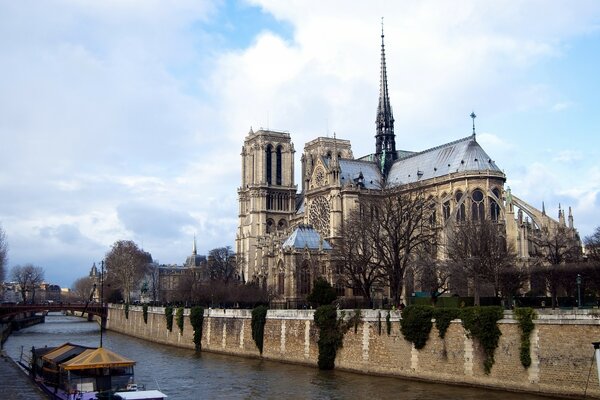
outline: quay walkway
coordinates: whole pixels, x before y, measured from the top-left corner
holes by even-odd
[[[47,400],[47,398],[40,388],[37,387],[4,351],[0,351],[0,397],[4,399],[27,400],[31,399],[36,400]]]

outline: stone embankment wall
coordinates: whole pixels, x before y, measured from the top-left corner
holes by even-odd
[[[538,315],[531,337],[531,352],[532,365],[526,369],[520,363],[520,329],[509,311],[499,323],[502,335],[495,353],[495,362],[489,375],[484,374],[483,364],[484,356],[478,341],[468,338],[459,320],[452,322],[444,339],[440,339],[434,324],[427,345],[418,351],[400,334],[400,312],[391,312],[391,334],[387,333],[386,310],[363,310],[361,322],[347,332],[335,362],[336,368],[362,373],[388,375],[407,378],[581,398],[600,398],[600,391],[592,342],[600,340],[600,320],[597,315],[580,311],[558,312]],[[265,327],[263,357],[267,359],[311,365],[316,367],[318,355],[318,329],[314,323],[312,310],[269,310]],[[238,310],[206,309],[205,314],[202,339],[202,350],[249,357],[261,357],[252,338],[251,327],[251,310]],[[143,319],[142,307],[130,307],[128,319],[121,306],[111,306],[107,325],[108,329],[143,339],[165,344],[194,349],[193,331],[189,321],[189,309],[185,309],[184,330],[180,333],[174,318],[172,331],[168,332],[163,308],[149,308],[147,324]]]

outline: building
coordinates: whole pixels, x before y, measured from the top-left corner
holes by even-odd
[[[535,247],[530,239],[543,230],[555,230],[563,226],[573,240],[579,241],[570,208],[567,226],[564,210],[560,209],[558,220],[548,217],[543,206],[541,211],[515,196],[505,184],[506,175],[476,140],[475,113],[471,113],[473,128],[469,135],[433,148],[417,152],[397,149],[393,115],[388,90],[383,31],[381,41],[380,93],[377,106],[375,138],[375,152],[358,158],[354,157],[350,141],[334,137],[319,137],[305,144],[301,160],[301,190],[294,182],[294,147],[289,133],[266,130],[250,131],[244,141],[241,154],[242,161],[241,184],[238,190],[239,202],[239,221],[236,242],[241,277],[246,281],[254,281],[269,288],[280,300],[298,300],[308,293],[315,278],[320,276],[337,286],[339,294],[350,294],[337,279],[331,251],[338,229],[359,198],[371,190],[394,187],[403,188],[417,187],[427,193],[435,207],[442,241],[453,221],[490,219],[504,226],[507,240],[516,250],[518,256],[525,266]]]

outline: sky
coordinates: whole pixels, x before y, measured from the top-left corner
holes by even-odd
[[[600,222],[600,1],[476,1],[310,1],[252,0],[246,1],[74,0],[20,1],[0,0],[0,221],[9,242],[9,267],[30,263],[45,268],[47,281],[68,287],[102,259],[116,240],[134,240],[160,263],[181,265],[191,253],[194,234],[200,254],[221,246],[234,246],[237,223],[237,191],[241,178],[241,146],[251,127],[290,131],[298,162],[306,141],[327,135],[351,140],[355,157],[374,152],[375,118],[379,87],[381,17],[384,21],[389,93],[394,113],[397,149],[420,151],[470,135],[472,130],[471,111],[476,112],[477,141],[504,171],[513,194],[556,217],[559,207],[572,207],[575,223],[582,237],[590,235]]]

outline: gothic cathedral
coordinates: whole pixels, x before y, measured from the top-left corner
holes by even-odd
[[[473,114],[473,130],[468,136],[427,150],[416,152],[396,149],[393,114],[388,92],[384,37],[381,33],[381,51],[380,90],[376,117],[375,152],[358,158],[354,157],[350,141],[334,137],[319,137],[305,144],[301,160],[301,190],[294,182],[294,147],[289,133],[266,130],[249,131],[242,148],[242,180],[239,189],[239,223],[236,238],[236,251],[240,268],[240,276],[244,282],[255,282],[269,289],[276,298],[283,301],[301,301],[310,291],[316,277],[324,277],[335,287],[339,295],[352,296],[352,290],[338,274],[332,259],[332,250],[339,227],[360,196],[370,190],[411,185],[418,185],[434,201],[442,235],[452,219],[489,218],[505,226],[507,240],[516,250],[518,258],[526,262],[533,247],[529,238],[541,229],[565,228],[574,240],[578,240],[570,208],[567,227],[564,210],[559,209],[559,219],[555,220],[517,197],[505,186],[506,176],[477,141]],[[406,288],[409,293],[416,288]]]

